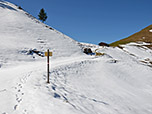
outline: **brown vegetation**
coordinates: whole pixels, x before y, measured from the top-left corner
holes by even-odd
[[[152,25],[149,26],[136,33],[132,35],[127,38],[120,40],[110,44],[110,46],[117,46],[121,44],[126,44],[132,42],[141,42],[152,43]]]

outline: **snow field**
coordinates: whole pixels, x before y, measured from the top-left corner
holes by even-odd
[[[144,46],[149,44],[143,44],[131,43],[126,45],[122,45],[122,49],[120,48],[106,47],[102,48],[98,46],[84,43],[81,44],[65,35],[43,24],[26,12],[18,9],[15,5],[0,0],[0,26],[0,80],[0,114],[77,114],[152,114],[152,76],[151,78],[152,70],[152,59],[151,61],[152,51]],[[29,54],[29,50],[34,49],[41,52],[45,52],[49,48],[53,53],[51,59],[50,85],[46,83],[46,57],[41,57],[32,53]],[[91,48],[94,50],[99,47],[101,49],[97,50],[105,55],[97,57],[84,55],[81,48],[82,46]]]

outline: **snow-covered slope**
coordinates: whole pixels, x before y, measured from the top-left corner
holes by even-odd
[[[16,8],[18,7],[5,1],[0,1],[0,26],[1,24],[0,33],[0,63],[2,66],[0,69],[0,114],[152,114],[152,58],[151,60],[152,50],[144,46],[149,44],[142,44],[132,43],[118,47],[100,47],[83,43],[83,44],[78,43],[70,38],[57,31],[47,27],[25,12]],[[51,59],[50,85],[46,83],[46,58],[31,54],[29,50],[32,49],[36,49],[42,52],[46,51],[47,47],[53,51],[53,56]],[[102,56],[87,56],[82,53],[79,45],[83,47],[89,47],[94,49],[98,47],[98,51],[105,54]],[[3,67],[10,65],[11,63],[11,67]]]
[[[79,54],[81,53],[81,51],[77,43],[77,42],[65,35],[44,24],[43,24],[29,14],[22,10],[18,9],[18,7],[10,3],[2,1],[0,1],[0,28],[0,64],[2,64],[9,61],[18,61],[28,60],[32,58],[28,56],[26,56],[29,50],[31,49],[35,49],[38,51],[44,52],[45,51],[49,48],[53,52],[54,58],[59,57],[66,57]]]
[[[0,113],[7,114],[41,114],[43,113],[48,114],[52,113],[59,114],[152,114],[152,64],[151,60],[152,50],[145,47],[139,46],[136,44],[130,44],[128,45],[124,45],[123,49],[117,48],[103,48],[97,51],[99,51],[106,54],[100,57],[91,56],[71,57],[64,59],[57,60],[52,61],[51,68],[51,74],[50,84],[46,84],[46,79],[45,62],[41,62],[25,63],[24,65],[20,65],[16,67],[2,69],[0,72],[0,85],[1,83],[0,90]]]

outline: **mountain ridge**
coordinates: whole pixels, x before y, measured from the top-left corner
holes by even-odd
[[[152,31],[152,25],[150,25],[146,27],[140,31],[135,33],[135,34],[132,35],[128,37],[112,43],[111,42],[110,46],[118,46],[122,44],[126,44],[132,42],[139,42],[152,43],[152,34],[151,29]]]

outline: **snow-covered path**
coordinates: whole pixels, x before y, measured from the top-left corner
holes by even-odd
[[[1,86],[0,87],[0,104],[0,113],[7,114],[41,114],[43,113],[48,114],[52,113],[59,114],[79,114],[120,114],[140,114],[138,113],[147,114],[151,114],[152,110],[152,106],[151,101],[152,97],[151,81],[152,79],[150,75],[152,72],[151,68],[138,63],[139,64],[134,64],[138,61],[130,61],[130,63],[126,63],[126,60],[122,61],[114,62],[114,58],[108,56],[98,57],[80,56],[82,57],[68,58],[58,60],[56,59],[52,60],[51,66],[51,74],[50,84],[46,84],[46,62],[45,60],[37,62],[26,63],[26,64],[11,68],[3,69],[0,72],[1,77],[0,82]],[[142,70],[142,74],[137,71]]]
[[[1,109],[1,113],[3,113],[3,111],[9,113],[13,112],[13,110],[16,110],[19,103],[19,101],[20,103],[23,99],[20,97],[24,95],[23,89],[23,85],[26,85],[27,80],[29,79],[33,71],[34,72],[35,72],[39,70],[40,68],[36,65],[34,65],[30,63],[29,64],[17,66],[17,67],[10,68],[4,69],[3,68],[0,72],[1,79],[0,80],[1,85],[0,88],[1,91],[0,98],[2,102],[0,102]],[[36,64],[35,62],[34,64]]]
[[[46,98],[50,95],[50,97],[53,96],[55,97],[59,95],[53,92],[51,96],[50,94],[52,89],[49,88],[55,88],[53,83],[51,84],[46,84],[46,61],[40,62],[34,62],[24,63],[24,65],[20,65],[15,67],[11,67],[6,69],[5,68],[1,69],[0,74],[1,77],[0,82],[1,86],[0,87],[0,104],[1,110],[0,108],[0,113],[10,113],[14,112],[15,114],[18,113],[27,113],[29,109],[29,113],[35,113],[35,114],[41,110],[39,109],[43,109],[43,105],[39,107],[38,107],[41,102],[39,103],[37,103],[40,96],[39,97],[38,93],[42,94],[46,94]],[[62,60],[56,60],[53,62],[51,62],[52,70],[51,76],[51,80],[53,80],[53,75],[56,71],[57,74],[57,71],[52,69],[57,69],[55,68],[63,66],[65,67],[67,65],[77,61],[82,61],[85,59],[82,57],[83,58],[79,57],[78,58],[74,58]],[[52,102],[47,102],[47,100],[42,98],[44,98],[44,96],[41,96],[43,97],[39,100],[43,102],[46,101],[46,104],[48,104]],[[48,110],[49,108],[49,106],[46,105]],[[41,111],[45,111],[47,110],[43,110]],[[48,94],[45,93],[48,92]],[[49,109],[48,113],[50,111]],[[48,89],[49,91],[46,90]]]

